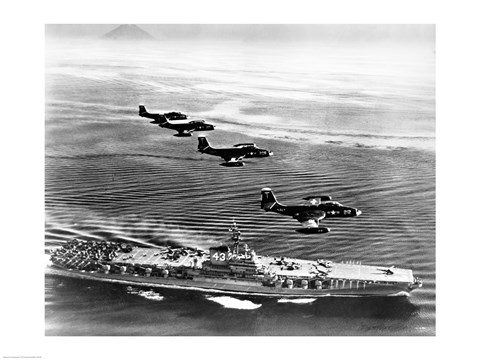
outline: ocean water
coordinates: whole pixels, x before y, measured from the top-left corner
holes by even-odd
[[[435,335],[435,54],[427,45],[352,44],[208,42],[163,42],[131,43],[100,41],[46,41],[45,194],[45,251],[72,238],[124,240],[142,244],[175,244],[205,248],[228,241],[228,228],[235,219],[246,241],[258,254],[283,255],[312,259],[325,258],[335,261],[360,261],[365,264],[411,268],[425,283],[407,298],[336,298],[289,300],[75,279],[61,276],[45,266],[45,335],[103,335],[145,336],[158,335]],[[242,142],[253,142],[274,152],[273,158],[247,159],[243,168],[220,167],[221,159],[196,152],[197,137],[177,138],[171,130],[163,129],[138,116],[138,104],[144,104],[150,112],[178,111],[201,117],[218,126],[214,132],[205,132],[213,146],[228,146]],[[270,186],[283,204],[299,204],[307,194],[328,194],[338,201],[362,210],[361,217],[323,221],[332,232],[311,236],[293,231],[301,225],[290,218],[260,210],[260,188]]]

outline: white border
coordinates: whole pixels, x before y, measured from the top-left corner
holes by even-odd
[[[79,359],[104,357],[122,359],[177,357],[178,352],[160,352],[162,348],[184,349],[184,356],[199,358],[225,357],[237,359],[241,357],[298,358],[306,355],[314,358],[369,359],[381,356],[391,359],[447,357],[468,358],[479,351],[475,349],[478,315],[476,269],[479,236],[472,226],[478,215],[478,177],[475,172],[478,168],[477,127],[478,67],[480,63],[478,47],[478,12],[471,1],[457,1],[447,6],[435,1],[270,1],[141,1],[129,2],[88,0],[79,2],[55,1],[36,1],[10,2],[3,6],[1,28],[3,50],[2,59],[2,163],[3,216],[4,222],[2,268],[2,324],[1,355],[40,355],[44,359]],[[44,187],[44,23],[352,23],[416,23],[437,25],[437,302],[437,336],[424,338],[299,337],[291,338],[260,337],[250,338],[176,338],[44,337],[44,285],[43,262],[39,263],[38,254],[43,253],[44,223],[43,193]],[[21,267],[10,254],[22,252],[22,264],[34,264]],[[226,345],[239,348],[231,354]],[[218,346],[223,350],[214,353],[210,350]]]

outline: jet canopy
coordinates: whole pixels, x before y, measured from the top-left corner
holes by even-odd
[[[330,201],[332,200],[331,196],[321,195],[312,195],[302,198],[305,200],[310,200],[314,199],[322,201]]]
[[[167,119],[172,120],[183,120],[187,119],[187,115],[183,114],[179,112],[168,112],[170,113],[165,113],[164,115]]]
[[[324,204],[328,204],[338,206],[343,206],[342,204],[336,201],[328,201],[324,202]]]
[[[311,196],[308,196],[303,198],[303,199],[309,201],[307,202],[313,205],[317,205],[321,203],[328,203],[332,202],[330,196],[322,195],[315,195]]]
[[[252,143],[242,143],[234,145],[234,147],[257,147],[256,144]]]

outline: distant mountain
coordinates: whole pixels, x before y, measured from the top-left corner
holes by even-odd
[[[123,40],[143,40],[154,39],[154,37],[136,25],[130,24],[123,24],[102,36],[102,38],[106,39]]]

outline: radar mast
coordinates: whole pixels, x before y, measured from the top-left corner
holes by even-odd
[[[241,232],[239,231],[235,221],[234,219],[232,225],[229,229],[232,233],[231,239],[232,239],[234,245],[233,246],[233,254],[235,255],[239,255],[239,243],[241,239]]]

